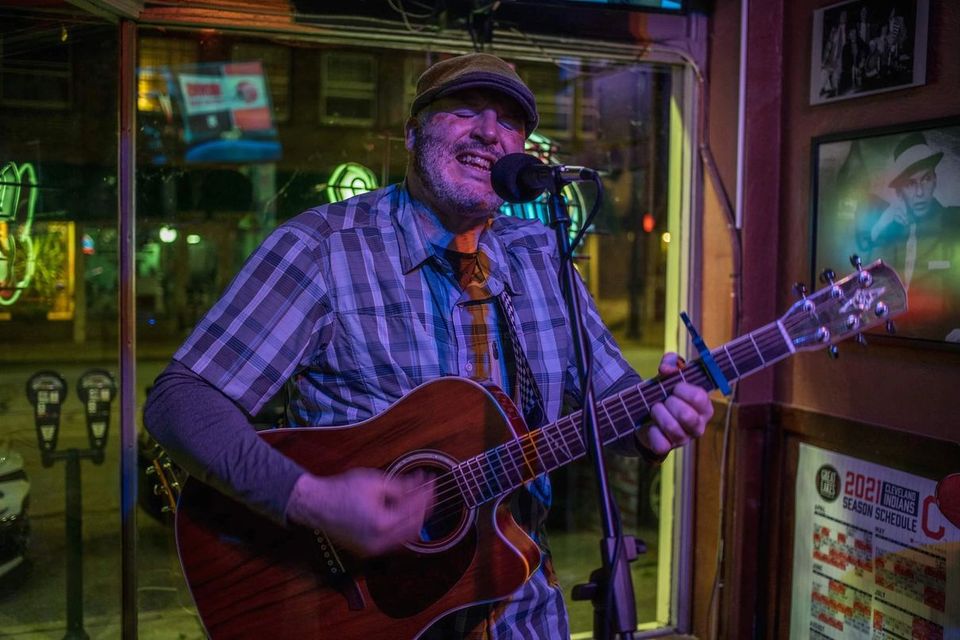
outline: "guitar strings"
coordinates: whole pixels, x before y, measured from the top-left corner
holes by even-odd
[[[526,454],[524,458],[531,458],[535,456],[540,462],[539,466],[546,472],[560,465],[552,464],[545,464],[534,441],[537,436],[544,434],[551,428],[556,428],[561,434],[565,443],[569,445],[569,435],[575,435],[574,443],[579,445],[576,458],[583,453],[582,443],[579,439],[579,434],[575,426],[577,414],[573,414],[557,422],[511,442],[521,444],[521,450]],[[471,478],[480,491],[482,498],[481,503],[505,493],[502,489],[502,484],[499,480],[499,475],[493,467],[487,452],[465,462],[461,467],[467,469]],[[604,412],[607,413],[609,422],[614,423],[620,421],[624,416],[631,417],[632,422],[640,422],[644,420],[645,415],[633,416],[633,412],[628,410],[621,394],[617,397],[605,398],[601,403]],[[653,386],[653,381],[664,390],[665,395],[669,395],[669,391],[684,378],[690,383],[710,383],[709,379],[701,369],[688,369],[693,375],[682,372],[677,376],[662,380],[648,381],[640,387],[647,386],[649,391]],[[746,337],[724,350],[729,354],[735,353],[741,356],[747,353],[756,351],[753,342],[763,352],[775,344],[781,343],[780,339],[775,340],[764,338],[759,341],[753,340],[748,341]],[[501,489],[493,492],[493,486],[487,477],[478,477],[472,463],[476,462],[477,466],[482,466],[481,459],[486,459],[486,466],[493,478]],[[461,492],[448,482],[440,485],[453,489],[459,510],[459,502],[463,502]],[[556,461],[557,457],[548,437],[541,438],[548,446]],[[449,502],[444,496],[438,500],[438,504],[444,505]],[[620,402],[613,402],[613,413],[607,406],[615,398]],[[727,357],[728,364],[736,369],[733,363],[734,358]],[[764,367],[768,362],[762,355],[758,354]],[[515,470],[519,471],[519,465],[511,457]],[[494,450],[508,448],[508,442]],[[615,433],[619,434],[615,424],[611,424]],[[505,468],[502,462],[502,457],[497,453],[501,466]],[[487,486],[487,492],[482,488],[481,483]],[[625,408],[620,410],[615,404],[619,404]],[[436,511],[436,515],[442,515],[444,511]],[[718,357],[722,357],[722,351],[717,352]],[[525,459],[525,467],[530,463]],[[534,456],[529,455],[532,448]],[[640,406],[634,401],[634,407]],[[445,475],[452,476],[453,471]],[[482,475],[485,470],[479,469]],[[776,338],[783,338],[777,334]],[[469,480],[464,473],[465,480]],[[631,425],[630,431],[634,430]]]
[[[478,505],[510,492],[516,487],[503,491],[500,476],[494,468],[488,451],[465,461],[436,480],[436,507],[432,515],[441,516],[459,511],[465,500],[454,475],[457,468],[461,469],[465,483],[472,479],[480,494]],[[622,395],[627,392],[639,390],[642,395],[645,386],[648,392],[659,386],[666,397],[675,385],[684,380],[703,386],[712,386],[710,378],[699,368],[689,368],[673,376],[662,380],[652,379],[640,384],[637,388],[604,399],[600,404],[610,423],[615,423],[627,417],[639,423],[644,421],[650,411],[644,411],[637,415],[627,407]],[[577,447],[577,456],[570,456],[571,460],[583,455],[583,447],[576,424],[576,419],[580,412],[575,412],[550,425],[503,444],[492,450],[509,449],[509,445],[519,443],[524,456],[524,467],[531,466],[531,459],[536,458],[544,473],[560,466],[546,464],[540,454],[535,439],[553,428],[559,432],[564,443],[569,445],[571,434]],[[751,352],[767,350],[776,344],[782,343],[782,336],[778,332],[770,338],[764,337],[759,341],[747,339],[758,333],[769,333],[770,325],[730,343],[731,347],[717,352],[716,357],[722,357],[725,350],[728,355],[728,364],[733,366],[733,354],[741,356]],[[553,455],[556,463],[557,457],[547,436],[542,438]],[[520,467],[516,460],[509,456],[517,472]],[[498,483],[499,490],[495,490],[488,476]],[[769,362],[758,353],[763,367]],[[640,408],[640,404],[632,400],[633,408]],[[505,470],[501,456],[497,453],[501,466]],[[615,433],[619,434],[615,424],[611,424]],[[455,506],[454,510],[444,509],[448,506]],[[608,409],[607,404],[613,404],[613,410]],[[648,405],[644,400],[642,407],[646,409]],[[483,468],[475,469],[485,466],[489,474]],[[476,471],[482,474],[479,478]],[[620,402],[610,402],[615,399]]]
[[[581,457],[585,452],[578,425],[580,410],[556,421],[461,462],[433,479],[435,500],[431,517],[441,517],[459,512],[464,507],[471,508],[471,502],[478,506],[513,491],[523,483]],[[665,400],[676,385],[684,381],[709,389],[716,385],[702,367],[689,367],[665,378],[655,377],[613,396],[602,399],[597,406],[607,417],[605,424],[601,419],[601,434],[605,443],[634,431],[634,424],[643,424],[649,419],[651,405],[645,395],[659,388],[659,398],[651,404]],[[746,374],[765,367],[791,354],[790,349],[783,349],[784,339],[778,324],[774,322],[738,338],[711,353],[722,369],[727,377],[734,380],[742,377],[735,363],[748,357],[759,360],[759,367],[753,366]],[[566,450],[566,459],[561,461],[550,439],[550,431],[555,431]],[[522,481],[514,486],[500,451],[504,452]],[[786,329],[793,329],[809,321],[803,317],[792,317],[783,322]],[[627,418],[630,425],[622,434],[616,425]],[[540,451],[552,454],[554,462],[548,465]],[[456,475],[458,470],[469,496],[465,496]],[[763,356],[776,349],[780,350],[771,360]],[[511,447],[518,450],[523,458],[518,462]],[[625,394],[637,394],[639,399],[623,399]],[[472,495],[471,480],[480,497]],[[497,463],[491,461],[491,453],[496,455]],[[498,463],[501,470],[494,469]]]

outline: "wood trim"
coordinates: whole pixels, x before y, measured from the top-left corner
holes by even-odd
[[[137,19],[144,8],[144,0],[65,0],[70,4],[86,11],[94,15],[116,22],[120,18]]]

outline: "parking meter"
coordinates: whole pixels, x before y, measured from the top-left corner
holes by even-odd
[[[111,403],[116,394],[116,384],[114,378],[108,371],[100,369],[92,369],[83,373],[77,381],[77,393],[84,405],[88,438],[90,447],[99,453],[105,448],[109,424]]]
[[[43,466],[51,466],[53,462],[51,455],[56,448],[60,427],[61,408],[67,394],[67,386],[62,376],[54,371],[38,371],[27,381],[26,388],[28,399],[34,408],[35,424]]]

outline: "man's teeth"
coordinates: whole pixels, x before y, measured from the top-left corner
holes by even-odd
[[[459,161],[464,164],[483,170],[488,171],[491,169],[492,163],[488,160],[481,157],[470,155],[463,155],[465,156],[460,156]]]

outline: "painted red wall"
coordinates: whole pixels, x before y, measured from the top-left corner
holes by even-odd
[[[809,273],[810,249],[810,168],[811,138],[824,134],[906,123],[960,114],[960,3],[946,0],[931,0],[927,76],[926,86],[816,106],[809,106],[809,67],[813,9],[832,3],[805,1],[785,2],[784,31],[784,104],[779,252],[785,265],[796,265],[800,276]],[[774,396],[781,403],[953,441],[960,439],[960,414],[957,403],[960,386],[960,353],[874,344],[866,349],[850,344],[842,346],[840,360],[831,361],[819,354],[804,354],[781,366]],[[781,278],[781,292],[790,289],[786,269]],[[834,270],[845,270],[848,265],[837,265]]]
[[[746,177],[747,208],[744,213],[743,330],[754,329],[784,312],[795,299],[791,291],[794,281],[810,279],[810,165],[811,139],[824,134],[895,125],[960,114],[960,2],[932,0],[926,86],[814,106],[809,105],[810,47],[813,11],[835,2],[811,0],[762,2],[751,0],[753,22],[773,4],[782,6],[782,25],[751,25],[751,49],[782,54],[764,59],[763,66],[748,62],[747,96],[756,115],[758,100],[779,111],[779,137],[750,135],[757,126],[756,117],[747,120]],[[752,395],[751,402],[769,401],[944,439],[958,439],[960,416],[955,401],[960,384],[960,352],[874,343],[866,350],[850,342],[841,346],[841,357],[833,362],[823,353],[804,353],[774,367],[772,386]],[[709,140],[725,187],[732,200],[735,187],[740,0],[718,0],[711,18],[709,77]],[[704,333],[714,344],[731,338],[731,241],[714,186],[707,183],[704,222]],[[779,163],[778,183],[772,185],[763,160]],[[762,193],[752,199],[767,202],[776,193],[774,208],[750,207],[751,191]],[[778,88],[770,75],[781,74],[782,82]],[[768,41],[781,38],[782,52]],[[838,274],[848,270],[848,265],[833,265]],[[782,91],[779,102],[773,92]]]
[[[745,381],[732,423],[728,478],[719,478],[723,404],[714,423],[697,447],[694,559],[693,633],[707,638],[715,624],[709,608],[715,573],[718,533],[724,533],[724,587],[717,606],[718,637],[749,637],[755,624],[768,631],[776,627],[778,586],[770,559],[789,547],[790,523],[778,522],[778,504],[789,504],[792,487],[776,467],[781,461],[786,428],[775,416],[785,413],[841,430],[831,441],[863,443],[862,453],[869,457],[872,444],[863,438],[863,423],[878,426],[877,434],[906,433],[902,440],[934,454],[945,450],[937,440],[960,441],[960,352],[873,342],[865,349],[851,342],[841,345],[840,359],[832,361],[822,352],[802,353],[773,367],[766,377]],[[792,283],[810,278],[811,139],[828,134],[897,125],[960,114],[960,1],[931,0],[926,85],[817,106],[809,105],[810,52],[813,10],[836,4],[837,0],[749,0],[744,228],[738,233],[743,247],[741,334],[781,316],[794,301]],[[702,326],[707,343],[715,346],[734,337],[734,244],[723,208],[723,192],[734,202],[737,170],[737,111],[741,0],[715,0],[709,27],[707,138],[721,181],[716,185],[704,171]],[[727,486],[726,503],[719,504],[719,484]],[[839,274],[848,271],[848,265],[832,265]]]

